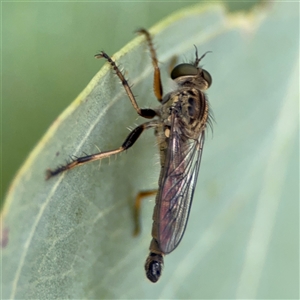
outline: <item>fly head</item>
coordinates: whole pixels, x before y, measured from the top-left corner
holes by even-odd
[[[194,63],[183,63],[175,66],[171,73],[171,77],[179,86],[188,87],[195,87],[201,90],[205,90],[209,88],[212,82],[212,78],[208,71],[198,66],[199,63],[204,57],[208,52],[204,53],[199,59],[198,56],[198,52],[196,47],[196,57]]]

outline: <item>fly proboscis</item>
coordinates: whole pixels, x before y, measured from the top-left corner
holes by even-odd
[[[146,37],[151,56],[154,73],[154,81],[153,86],[155,95],[160,104],[157,108],[152,108],[141,109],[138,105],[130,86],[113,59],[103,51],[94,57],[106,59],[120,80],[133,107],[140,116],[151,120],[140,125],[131,131],[121,146],[116,149],[76,158],[70,162],[53,170],[47,170],[47,179],[85,163],[102,159],[129,149],[146,129],[154,128],[159,150],[161,169],[157,191],[145,191],[139,194],[136,201],[135,220],[138,225],[140,201],[144,197],[156,193],[156,198],[153,216],[152,235],[152,240],[150,244],[150,252],[146,260],[145,269],[147,278],[153,282],[157,282],[161,275],[164,262],[163,257],[173,251],[181,241],[187,224],[199,170],[205,135],[205,130],[210,120],[210,110],[208,101],[204,91],[210,87],[212,79],[209,73],[198,65],[207,52],[200,57],[196,47],[194,63],[183,63],[175,66],[171,72],[171,77],[178,86],[175,90],[163,96],[163,90],[156,52],[153,46],[151,34],[143,28],[137,32]],[[139,226],[136,224],[135,233],[139,233]]]

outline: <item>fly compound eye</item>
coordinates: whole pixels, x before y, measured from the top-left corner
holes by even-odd
[[[210,87],[212,83],[212,78],[210,74],[210,73],[203,69],[202,68],[202,73],[203,77],[208,84],[208,87]]]
[[[173,80],[177,78],[182,76],[186,76],[197,75],[198,73],[198,68],[191,64],[183,63],[185,64],[180,64],[175,67],[172,71],[171,73],[171,77]]]

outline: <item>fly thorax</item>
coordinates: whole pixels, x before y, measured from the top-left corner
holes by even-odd
[[[181,92],[179,97],[180,101],[177,103],[177,107],[181,107],[180,115],[182,124],[188,128],[192,128],[190,129],[195,131],[201,123],[205,123],[208,115],[208,104],[202,91],[195,89],[189,89]]]

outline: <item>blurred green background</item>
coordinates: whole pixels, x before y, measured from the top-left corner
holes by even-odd
[[[5,194],[15,174],[33,148],[54,120],[77,96],[90,81],[102,65],[103,61],[96,61],[93,56],[101,49],[111,54],[115,53],[134,37],[134,31],[140,27],[148,28],[178,9],[189,6],[196,3],[188,1],[176,2],[168,1],[163,3],[155,2],[79,2],[10,2],[2,3],[2,80],[1,145],[2,156],[1,163],[1,205]],[[223,2],[230,10],[248,9],[258,2]]]
[[[185,58],[186,49],[196,40],[201,47],[206,34],[210,37],[205,44],[214,52],[205,62],[214,79],[213,87],[208,93],[217,122],[212,139],[207,141],[198,188],[201,192],[194,203],[188,230],[179,249],[168,257],[162,280],[155,288],[146,281],[142,267],[149,241],[150,222],[153,206],[150,200],[142,221],[143,233],[138,239],[129,238],[132,224],[130,204],[136,191],[148,185],[149,179],[156,184],[158,176],[144,177],[149,168],[143,167],[144,159],[136,161],[135,153],[147,158],[146,151],[154,153],[145,143],[138,143],[123,160],[119,159],[117,163],[87,166],[62,178],[46,182],[43,177],[46,167],[56,165],[52,153],[75,153],[70,151],[80,140],[82,131],[75,125],[88,123],[91,118],[101,114],[111,96],[97,97],[102,88],[95,94],[98,105],[90,104],[86,115],[81,107],[64,126],[59,126],[51,142],[29,164],[12,192],[3,219],[3,232],[7,235],[3,249],[3,289],[7,299],[24,298],[24,291],[29,293],[27,299],[41,299],[58,294],[78,298],[131,298],[138,298],[179,299],[200,298],[255,299],[299,299],[299,100],[299,3],[288,4],[269,1],[264,8],[249,15],[230,15],[213,31],[215,21],[207,11],[200,17],[207,20],[198,28],[189,15],[179,26],[155,38],[155,46],[165,57],[159,55],[163,65],[176,53]],[[15,163],[10,179],[49,126],[86,86],[103,63],[92,58],[96,52],[103,49],[112,55],[134,37],[133,31],[142,26],[148,28],[177,9],[196,3],[40,3],[4,3],[3,8],[3,97],[4,172]],[[122,134],[116,124],[132,125],[133,120],[115,121],[127,117],[130,106],[128,102],[117,109],[107,110],[104,118],[85,144],[74,154],[93,149],[98,145],[110,148],[111,143],[121,140]],[[136,63],[138,55],[128,52],[126,59],[118,61],[124,66],[138,96],[152,90],[150,80],[142,80],[140,90],[136,78],[141,78],[143,59]],[[116,94],[123,92],[117,80],[108,80],[109,90]],[[110,123],[113,137],[100,133]],[[200,31],[200,39],[191,38],[191,28],[196,32]],[[133,180],[124,175],[125,170],[131,170]],[[101,178],[115,178],[107,183]],[[83,73],[86,78],[75,79]],[[174,51],[178,39],[179,50]],[[78,76],[66,74],[70,70]]]

